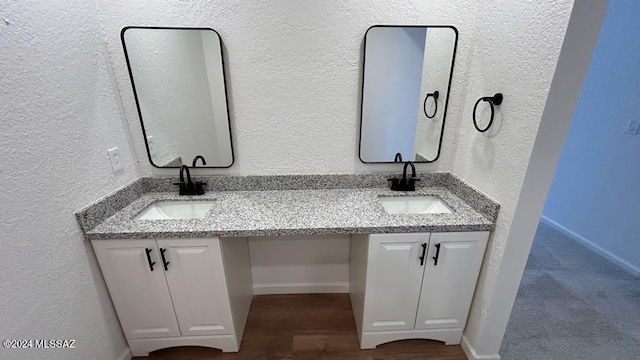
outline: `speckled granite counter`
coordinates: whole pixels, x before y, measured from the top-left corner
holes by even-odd
[[[308,181],[291,181],[291,189],[271,189],[262,182],[263,188],[249,191],[238,190],[210,191],[203,196],[178,196],[174,188],[164,185],[168,178],[142,178],[140,184],[132,184],[80,211],[76,215],[87,239],[170,238],[209,237],[217,236],[226,237],[333,234],[366,233],[479,231],[493,230],[499,205],[450,174],[423,174],[427,186],[419,188],[414,192],[397,192],[381,187],[372,187],[385,181],[390,174],[376,174],[376,181],[365,182],[369,186],[362,186],[363,182],[317,181],[313,184],[331,184],[323,188],[307,189]],[[134,220],[132,219],[153,202],[160,200],[215,200],[213,207],[203,219],[157,220]],[[387,214],[378,200],[378,196],[412,196],[417,195],[435,195],[444,200],[454,211],[450,214]],[[339,188],[354,183],[361,184],[352,188]]]

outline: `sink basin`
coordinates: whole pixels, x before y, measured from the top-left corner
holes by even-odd
[[[153,220],[176,219],[188,219],[203,218],[206,214],[214,205],[214,201],[160,201],[153,203],[137,216],[136,215],[135,220]]]
[[[379,200],[386,212],[390,214],[433,214],[452,213],[451,208],[441,199],[435,196],[401,196],[397,197],[379,197]]]

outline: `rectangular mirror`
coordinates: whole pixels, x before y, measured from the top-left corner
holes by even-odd
[[[191,28],[138,27],[125,27],[120,33],[150,162],[153,166],[161,168],[174,168],[186,165],[191,167],[198,157],[197,167],[225,168],[231,166],[234,160],[227,100],[221,38],[213,29]]]
[[[367,29],[364,41],[364,53],[359,157],[363,163],[385,163],[394,162],[396,154],[400,153],[403,161],[425,162],[434,162],[439,156],[446,116],[451,80],[455,59],[458,35],[456,28],[452,26],[399,26],[377,25]]]

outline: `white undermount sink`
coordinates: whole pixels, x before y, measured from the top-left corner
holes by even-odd
[[[141,213],[135,217],[135,220],[155,220],[178,219],[188,219],[203,218],[206,214],[214,205],[214,201],[156,201],[149,206]]]
[[[452,211],[448,204],[436,196],[400,196],[396,197],[380,197],[378,198],[385,211],[390,214],[445,214],[452,213]]]

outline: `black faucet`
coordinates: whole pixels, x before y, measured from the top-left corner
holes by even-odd
[[[192,166],[193,168],[197,167],[197,163],[196,165],[198,159],[202,160],[202,164],[203,166],[206,165],[206,162],[203,156],[202,155],[198,155],[193,159]]]
[[[409,161],[405,163],[403,170],[403,176],[401,179],[397,178],[391,178],[387,180],[391,182],[391,190],[396,191],[415,191],[415,182],[421,180],[416,178],[416,172],[414,164]],[[412,172],[410,178],[407,178],[407,170],[408,166],[411,166]]]
[[[400,152],[399,152],[395,154],[394,161],[392,162],[396,163],[397,162],[402,163],[403,161],[402,156]]]
[[[182,165],[180,169],[180,182],[173,184],[175,185],[179,185],[179,195],[202,195],[205,193],[204,186],[208,183],[204,182],[193,182],[191,178],[190,172],[188,166]],[[184,175],[185,171],[186,173],[187,182],[185,183]]]

